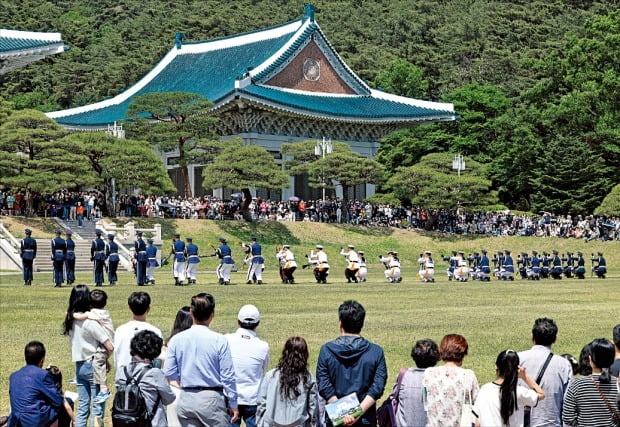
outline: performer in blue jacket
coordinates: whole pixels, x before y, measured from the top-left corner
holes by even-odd
[[[108,234],[107,237],[108,241],[106,245],[105,253],[108,265],[108,280],[110,285],[114,285],[118,281],[117,272],[118,267],[120,260],[118,252],[118,244],[114,240],[114,234]]]
[[[59,411],[64,403],[64,397],[57,387],[50,373],[42,367],[44,363],[46,351],[44,345],[37,341],[30,341],[24,349],[26,366],[11,374],[9,380],[9,389],[11,412],[8,421],[8,427],[24,426],[49,426],[57,420]]]
[[[61,287],[64,282],[64,265],[66,253],[66,244],[65,240],[61,238],[61,229],[57,228],[56,227],[55,232],[56,237],[51,241],[51,259],[53,262],[53,275],[55,287]]]
[[[147,239],[147,246],[146,251],[147,259],[146,282],[155,285],[155,278],[154,274],[156,269],[159,265],[157,257],[157,247],[154,246],[154,239]]]
[[[65,269],[67,284],[72,285],[75,281],[75,264],[76,260],[75,249],[75,242],[72,238],[72,229],[66,229],[65,232],[66,239],[65,240],[66,246]]]
[[[98,229],[95,230],[96,238],[92,241],[91,248],[91,260],[93,263],[93,267],[94,281],[96,286],[101,286],[104,282],[104,269],[106,257],[105,252],[105,243],[101,237],[102,231]]]
[[[20,255],[22,259],[23,272],[24,286],[31,286],[33,278],[33,264],[36,257],[37,247],[36,240],[31,237],[32,231],[29,229],[25,229],[25,233],[26,237],[20,242]]]
[[[187,264],[186,271],[188,280],[188,284],[196,284],[196,276],[198,264],[200,260],[198,253],[198,246],[193,243],[193,238],[189,237],[185,239],[187,243],[186,248]]]

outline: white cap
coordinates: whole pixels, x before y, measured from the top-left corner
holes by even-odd
[[[317,249],[321,249],[322,251],[323,247],[322,245],[316,245],[316,246]]]
[[[238,321],[245,323],[258,323],[260,320],[260,314],[258,310],[254,305],[249,304],[243,306],[240,310],[238,314]]]
[[[355,246],[351,244],[350,245],[349,243],[348,248],[352,248],[352,250]]]

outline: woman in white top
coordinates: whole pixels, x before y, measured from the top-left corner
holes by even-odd
[[[524,414],[523,410],[524,406],[535,406],[539,400],[544,399],[545,395],[540,386],[526,372],[525,367],[519,366],[519,355],[512,350],[505,350],[498,355],[496,361],[496,370],[497,376],[496,380],[481,387],[474,405],[473,411],[477,418],[477,426],[483,427],[487,426],[491,427],[504,426],[516,427],[523,426]],[[517,384],[519,379],[523,380],[529,388]]]
[[[64,334],[69,336],[71,344],[72,361],[76,363],[76,374],[78,393],[78,406],[75,427],[86,427],[90,412],[91,401],[99,392],[99,385],[94,383],[93,372],[93,358],[99,346],[103,346],[110,354],[113,350],[113,345],[103,327],[96,321],[88,319],[82,320],[74,319],[74,313],[81,312],[87,312],[90,308],[90,291],[86,285],[76,285],[71,291],[68,308],[63,326]],[[93,404],[93,417],[103,423],[105,408],[105,403],[100,404]]]

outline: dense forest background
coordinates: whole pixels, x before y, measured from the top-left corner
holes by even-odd
[[[421,126],[395,133],[384,140],[377,159],[385,165],[388,176],[415,167],[427,154],[442,152],[461,153],[484,165],[484,173],[499,201],[508,207],[535,211],[544,209],[560,213],[592,213],[620,179],[620,13],[618,0],[524,0],[502,1],[459,0],[387,0],[383,1],[343,0],[316,2],[316,19],[334,46],[355,72],[372,86],[415,98],[453,102],[462,120],[453,123]],[[254,0],[148,0],[0,1],[0,26],[13,29],[61,32],[70,50],[0,77],[0,95],[17,109],[32,108],[47,111],[83,105],[111,97],[135,83],[158,62],[173,45],[175,32],[185,32],[185,40],[200,40],[248,31],[297,19],[302,13],[303,1]],[[395,190],[387,178],[382,190],[387,193]]]

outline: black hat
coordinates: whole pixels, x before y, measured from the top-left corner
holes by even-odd
[[[535,255],[539,254],[538,253],[536,250],[532,250],[532,254]]]
[[[192,237],[188,237],[187,236],[186,241],[191,242],[192,242],[193,238]]]
[[[251,235],[251,240],[254,241],[258,240],[257,239],[257,238],[254,234],[252,237]]]
[[[140,230],[136,230],[136,235],[142,236],[143,232]]]
[[[505,254],[509,254],[512,252],[509,250],[504,250]]]
[[[107,238],[110,240],[114,240],[114,237],[116,237],[112,234],[107,234]]]
[[[556,255],[558,254],[558,251],[557,250],[553,250],[553,254]]]
[[[223,243],[226,243],[226,239],[222,237],[221,236],[218,240]]]
[[[60,228],[55,228],[54,231],[55,234],[61,234],[61,232],[62,232]]]
[[[99,236],[103,234],[102,230],[98,229],[96,229],[95,232],[96,235]]]
[[[486,255],[487,251],[486,249],[482,249],[481,251],[484,255],[485,253]]]
[[[176,238],[180,238],[180,234],[179,233],[175,233],[174,236]]]
[[[148,240],[147,238],[147,243],[151,243],[151,244],[155,241],[151,238],[149,238]]]
[[[578,256],[582,256],[584,254],[580,251],[578,251],[577,254]]]
[[[65,233],[67,236],[71,236],[72,235],[72,231],[71,229],[67,229],[66,228]]]
[[[32,232],[32,230],[27,228],[25,230],[25,234],[28,235],[30,235]]]
[[[598,256],[603,256],[603,252],[598,252]]]

